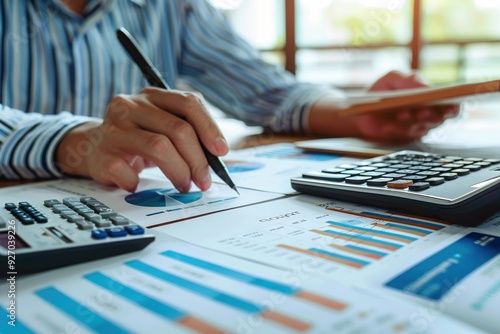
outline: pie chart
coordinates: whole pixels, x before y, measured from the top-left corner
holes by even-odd
[[[175,189],[155,188],[134,193],[125,197],[126,202],[133,205],[145,207],[167,207],[185,205],[196,201],[202,198],[203,194],[199,192],[180,193]]]
[[[247,161],[225,160],[227,161],[224,161],[226,166],[229,173],[236,173],[247,172],[257,170],[262,168],[266,165],[264,163]]]

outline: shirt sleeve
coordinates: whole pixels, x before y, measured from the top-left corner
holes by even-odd
[[[94,119],[89,117],[75,116],[65,112],[55,115],[42,115],[38,113],[28,113],[0,105],[0,177],[10,179],[29,179],[62,177],[63,175],[56,165],[55,160],[56,149],[59,143],[68,131],[77,126]],[[79,157],[87,152],[84,146],[91,143],[82,143],[82,152],[70,152],[71,161],[65,162],[69,164],[78,162]]]
[[[276,66],[264,62],[258,52],[254,49],[233,31],[224,15],[215,9],[206,1],[184,1],[188,5],[184,13],[183,31],[181,32],[182,46],[180,56],[179,74],[188,85],[203,94],[207,100],[230,116],[242,120],[248,125],[259,125],[277,132],[288,132],[305,133],[309,132],[307,123],[310,107],[319,97],[332,93],[333,89],[329,87],[298,82],[293,75]]]

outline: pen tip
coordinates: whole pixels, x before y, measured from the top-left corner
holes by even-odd
[[[233,186],[232,189],[236,192],[237,192],[238,195],[240,195],[239,191],[237,190],[236,186]]]

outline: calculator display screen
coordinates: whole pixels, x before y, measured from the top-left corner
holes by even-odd
[[[4,231],[6,232],[0,232],[0,246],[8,250],[13,251],[24,248],[29,248],[31,247],[18,236],[16,235],[14,236],[11,232],[9,235],[8,231]]]

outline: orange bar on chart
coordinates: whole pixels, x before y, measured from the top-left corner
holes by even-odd
[[[213,334],[222,334],[226,333],[226,332],[211,325],[201,320],[191,316],[187,316],[177,321],[180,324],[192,330],[200,333]]]
[[[311,327],[311,325],[307,323],[301,321],[290,317],[280,313],[272,311],[264,311],[264,312],[260,314],[265,318],[271,320],[289,328],[294,329],[292,330],[303,332],[309,330]]]
[[[328,298],[312,293],[304,291],[301,291],[294,295],[294,296],[320,305],[333,310],[338,311],[342,311],[346,309],[348,305],[344,303]]]

